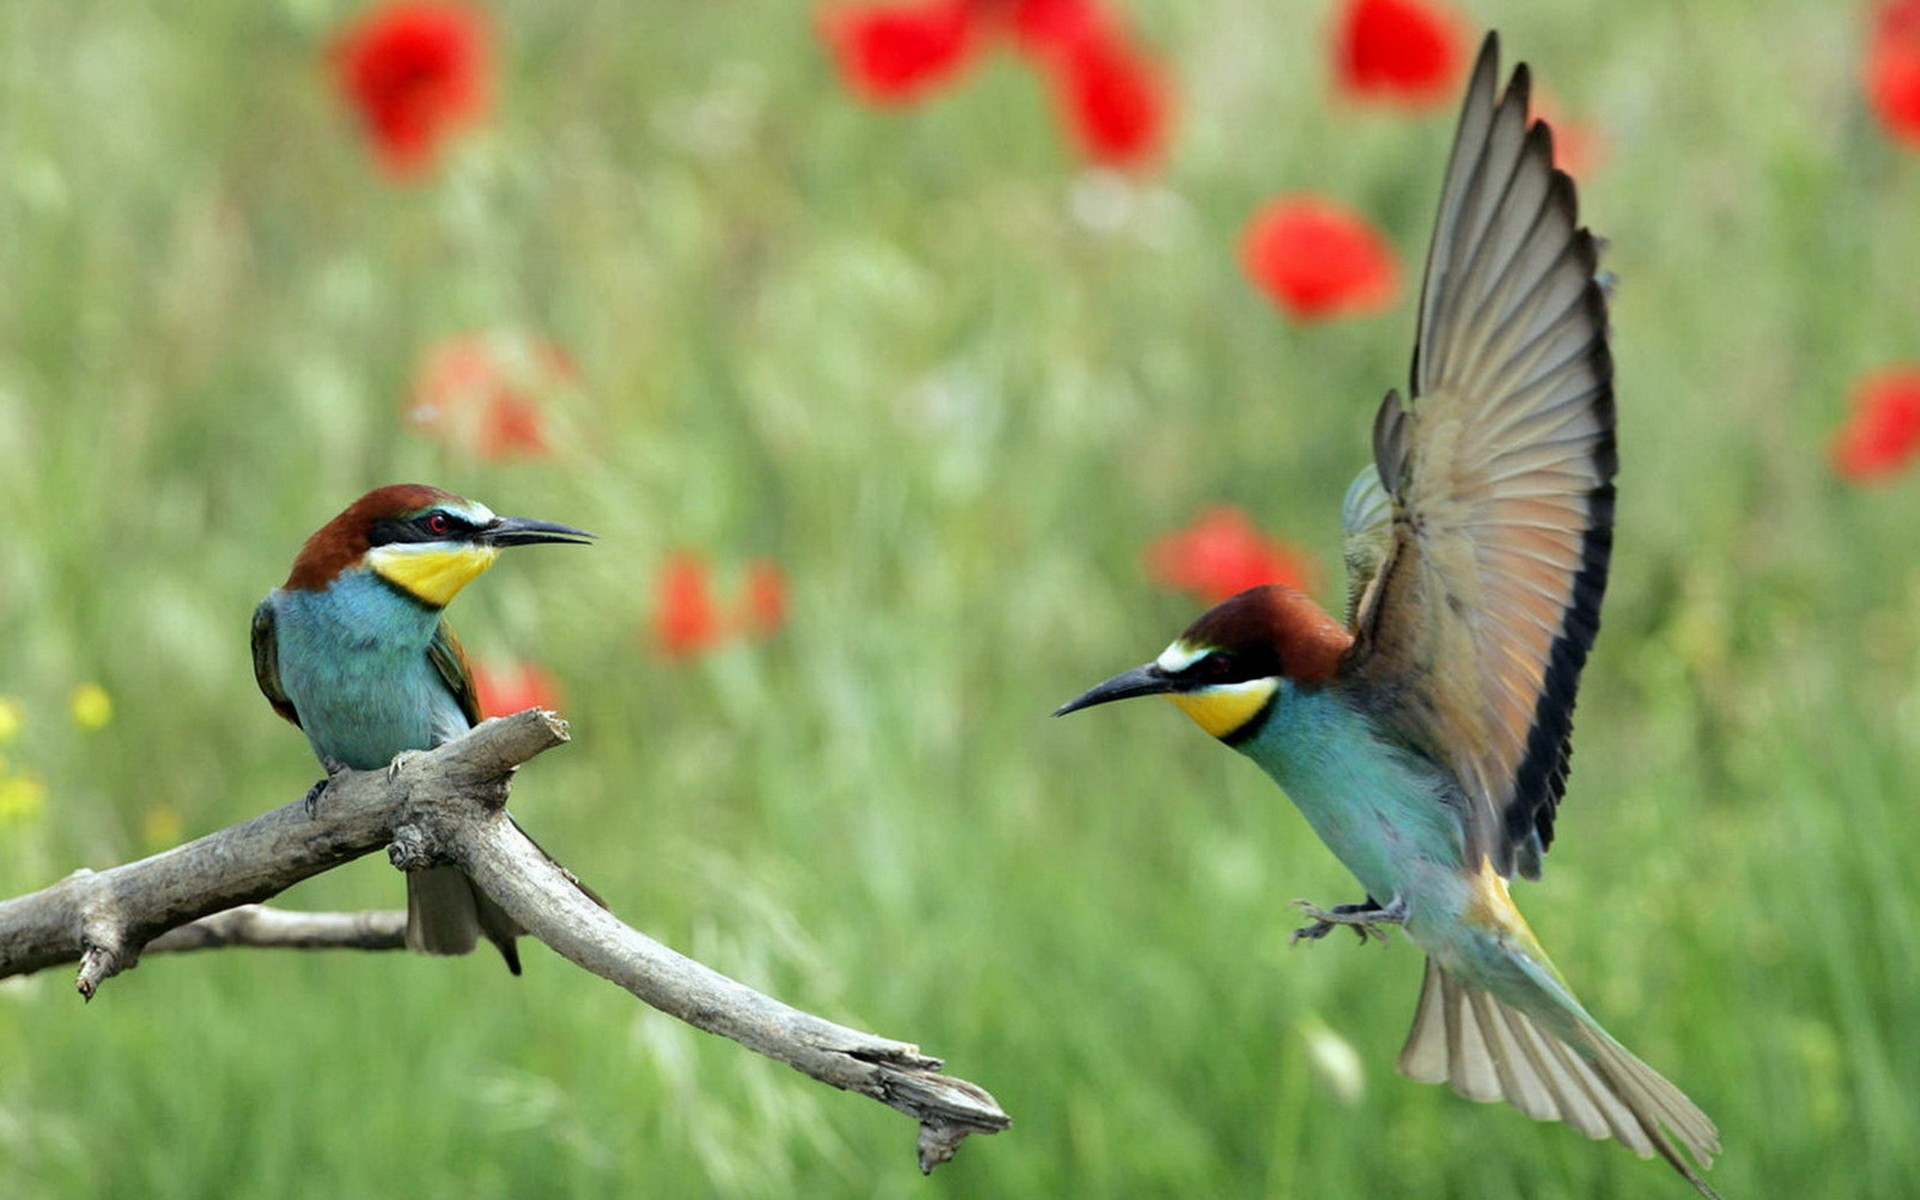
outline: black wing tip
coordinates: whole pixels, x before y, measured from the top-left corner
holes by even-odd
[[[509,938],[498,938],[493,940],[511,974],[516,977],[523,975],[523,967],[513,939]]]

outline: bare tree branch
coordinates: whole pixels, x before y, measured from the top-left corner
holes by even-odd
[[[406,910],[373,910],[357,912],[298,912],[251,904],[230,909],[172,929],[145,945],[142,954],[243,946],[257,948],[392,950],[405,949]]]
[[[923,1172],[948,1159],[967,1134],[1005,1130],[1010,1121],[988,1092],[969,1082],[937,1073],[941,1063],[910,1044],[876,1037],[791,1008],[675,952],[624,924],[586,894],[574,878],[525,837],[503,811],[516,766],[568,739],[564,722],[549,712],[532,710],[487,723],[433,751],[404,755],[388,770],[340,773],[330,783],[313,812],[301,801],[144,860],[98,872],[82,870],[38,892],[0,903],[0,979],[78,960],[77,989],[88,999],[110,977],[137,964],[141,952],[237,945],[385,949],[401,944],[404,913],[294,914],[254,906],[287,887],[386,845],[396,866],[410,870],[451,863],[459,866],[532,935],[577,964],[625,988],[650,1005],[708,1032],[719,1034],[833,1086],[869,1095],[913,1117],[920,1124],[919,1159]]]

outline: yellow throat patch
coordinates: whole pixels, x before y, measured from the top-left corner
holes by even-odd
[[[367,553],[367,562],[376,573],[428,605],[444,608],[461,589],[491,566],[499,553],[497,548],[472,545],[447,546],[392,543],[372,548]]]
[[[1207,733],[1217,738],[1229,737],[1253,719],[1273,696],[1277,686],[1275,680],[1263,678],[1215,686],[1196,691],[1167,693],[1167,697]]]

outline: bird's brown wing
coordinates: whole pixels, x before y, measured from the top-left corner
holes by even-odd
[[[1572,712],[1579,675],[1597,630],[1611,547],[1616,453],[1605,291],[1596,279],[1596,241],[1578,222],[1574,185],[1553,166],[1551,132],[1528,116],[1529,75],[1523,64],[1497,96],[1498,42],[1490,34],[1474,68],[1446,177],[1423,289],[1409,405],[1390,392],[1375,419],[1375,467],[1392,503],[1392,537],[1356,603],[1355,642],[1345,677],[1405,739],[1453,769],[1465,793],[1469,861],[1485,855],[1503,875],[1537,876],[1566,780]]]
[[[251,624],[251,644],[255,678],[260,690],[277,713],[297,727],[301,725],[295,708],[280,685],[275,626],[275,615],[271,599],[263,599],[254,611]]]
[[[478,695],[470,665],[461,644],[443,617],[428,648],[428,658],[447,685],[466,717],[470,726],[479,724],[482,718]]]

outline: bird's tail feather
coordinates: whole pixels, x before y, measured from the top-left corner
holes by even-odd
[[[514,940],[524,931],[501,908],[477,889],[464,873],[453,867],[436,867],[408,873],[408,917],[405,938],[408,949],[434,955],[463,955],[472,951],[483,932],[499,949],[513,975],[522,973]]]
[[[1563,1120],[1593,1139],[1616,1138],[1644,1158],[1658,1152],[1706,1197],[1718,1197],[1680,1150],[1683,1145],[1703,1169],[1720,1150],[1716,1126],[1693,1102],[1602,1030],[1562,991],[1545,979],[1535,980],[1549,1011],[1570,1019],[1542,1021],[1449,974],[1430,957],[1413,1026],[1398,1061],[1399,1071],[1418,1082],[1448,1083],[1463,1097],[1482,1102],[1504,1100],[1537,1120]],[[1572,1037],[1551,1032],[1548,1025],[1563,1027]]]

